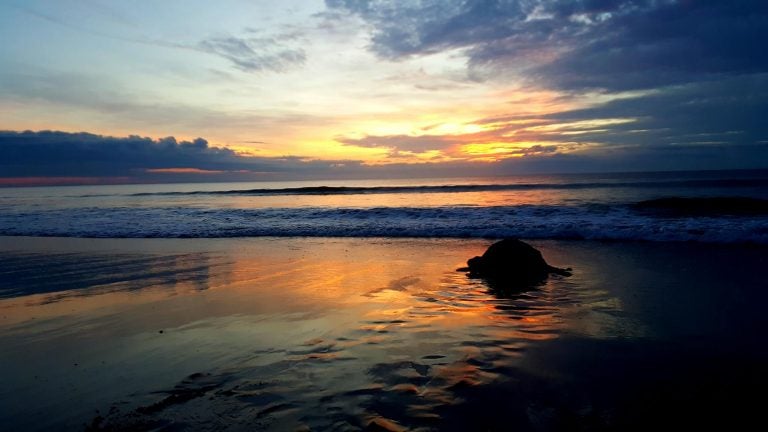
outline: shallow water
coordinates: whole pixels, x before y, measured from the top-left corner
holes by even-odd
[[[685,427],[716,422],[734,426],[759,414],[758,402],[748,397],[748,391],[762,391],[768,380],[764,371],[768,353],[762,342],[768,323],[764,315],[767,283],[755,270],[768,264],[765,246],[533,241],[552,265],[574,267],[573,277],[552,277],[545,284],[526,292],[501,292],[454,270],[491,243],[483,240],[361,239],[116,240],[0,238],[0,369],[2,376],[0,423],[14,430],[79,429],[90,423],[94,428],[192,430],[401,430],[553,430],[640,429],[661,425]]]

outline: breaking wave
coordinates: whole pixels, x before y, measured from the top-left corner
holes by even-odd
[[[178,207],[147,208],[125,207],[104,208],[98,207],[49,210],[0,211],[0,235],[15,236],[98,237],[117,238],[199,238],[289,236],[324,237],[416,237],[491,238],[514,237],[533,239],[574,239],[714,242],[721,243],[768,243],[768,218],[759,216],[744,216],[670,217],[636,211],[631,205],[617,206],[592,204],[580,206],[532,205],[481,207],[387,207],[353,208],[304,207],[297,208],[221,209]]]

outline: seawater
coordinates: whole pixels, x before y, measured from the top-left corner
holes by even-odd
[[[704,217],[663,215],[637,211],[632,205],[643,200],[666,197],[747,197],[768,199],[768,171],[708,171],[691,172],[550,175],[478,178],[319,181],[93,186],[0,189],[0,235],[114,238],[215,238],[238,237],[409,237],[575,239],[768,243],[768,218],[761,216],[708,215]]]

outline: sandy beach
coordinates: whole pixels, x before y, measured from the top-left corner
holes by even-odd
[[[761,390],[768,380],[763,369],[768,353],[762,341],[768,323],[763,312],[768,296],[761,272],[768,256],[766,246],[531,240],[552,265],[574,268],[573,277],[552,276],[544,285],[523,293],[493,293],[484,282],[455,271],[469,258],[483,252],[491,240],[284,238],[234,239],[84,239],[4,237],[0,239],[0,318],[1,422],[11,430],[85,429],[210,430],[461,430],[641,429],[654,425],[737,424],[757,415],[758,402],[746,396],[748,390]]]

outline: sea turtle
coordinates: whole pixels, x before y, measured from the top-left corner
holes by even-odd
[[[552,273],[564,276],[571,276],[571,270],[554,267],[546,263],[540,251],[526,243],[516,239],[505,239],[491,245],[482,256],[477,256],[467,260],[468,267],[461,269],[469,272],[469,277],[485,279],[498,285],[499,283],[516,288],[522,288],[536,285],[544,281]]]

